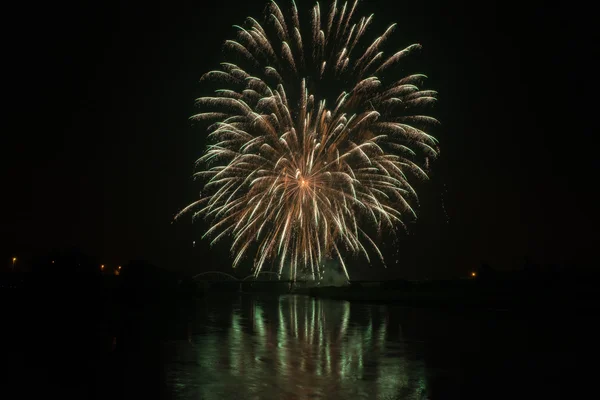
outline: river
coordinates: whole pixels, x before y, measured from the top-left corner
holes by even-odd
[[[552,319],[510,314],[501,310],[455,311],[405,308],[388,305],[373,305],[290,295],[276,297],[240,296],[209,298],[200,305],[189,323],[186,337],[163,342],[166,390],[169,398],[176,399],[392,399],[537,398],[557,396],[570,388],[563,380],[572,371],[575,352],[556,341],[557,326],[546,326]]]
[[[208,295],[200,299],[175,302],[155,297],[154,301],[140,296],[135,303],[113,303],[83,301],[80,295],[31,300],[28,296],[6,298],[3,320],[3,370],[0,394],[9,399],[54,397],[80,399],[242,400],[361,399],[571,399],[596,390],[595,363],[597,358],[592,349],[597,342],[596,313],[569,308],[525,309],[518,312],[480,309],[417,308],[322,299],[298,295]]]

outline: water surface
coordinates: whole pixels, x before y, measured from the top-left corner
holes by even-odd
[[[270,399],[321,398],[325,399],[392,398],[423,399],[426,395],[425,366],[417,343],[407,343],[400,326],[392,323],[386,306],[357,306],[344,301],[320,300],[303,296],[282,296],[263,300],[254,297],[242,298],[230,303],[228,312],[223,312],[224,304],[207,304],[187,341],[175,341],[168,343],[172,357],[167,361],[168,385],[179,399],[220,399],[231,398]]]
[[[162,399],[166,400],[211,399],[557,399],[586,398],[595,391],[598,332],[595,313],[568,307],[527,308],[517,311],[475,309],[415,308],[318,299],[302,296],[257,296],[238,294],[173,301],[140,297],[134,302],[83,301],[79,307],[80,295],[57,298],[24,296],[6,298],[4,320],[3,374],[0,383],[0,394],[12,399],[54,397],[79,399]]]
[[[493,310],[453,312],[441,310],[414,309],[385,305],[373,305],[290,295],[275,297],[240,296],[207,298],[199,308],[187,329],[186,338],[164,342],[164,359],[166,387],[171,398],[186,399],[402,399],[519,398],[542,395],[547,397],[564,389],[564,373],[570,371],[573,355],[555,340],[556,327],[546,327],[546,322]]]

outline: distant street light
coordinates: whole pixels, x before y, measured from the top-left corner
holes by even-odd
[[[101,270],[103,271],[105,267],[104,265],[101,265]]]
[[[14,270],[17,259],[18,258],[14,257],[12,259],[12,269]]]
[[[472,277],[476,277],[476,273],[474,272],[472,272],[471,275]]]

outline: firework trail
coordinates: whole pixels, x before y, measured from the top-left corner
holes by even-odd
[[[383,256],[368,232],[392,228],[406,216],[416,216],[413,207],[418,198],[408,177],[426,179],[428,162],[438,154],[437,140],[425,130],[438,122],[425,112],[435,100],[436,92],[419,88],[425,76],[421,74],[398,76],[396,65],[420,46],[415,44],[385,57],[382,50],[395,25],[391,26],[371,43],[364,40],[374,16],[356,18],[356,2],[341,5],[334,1],[327,14],[322,14],[319,2],[311,9],[308,33],[301,28],[297,6],[292,1],[290,10],[283,10],[273,1],[267,6],[265,24],[248,17],[244,26],[235,26],[238,31],[237,39],[224,42],[228,62],[221,63],[221,69],[206,73],[202,78],[223,85],[212,96],[196,99],[201,112],[191,118],[208,122],[210,145],[198,162],[202,169],[194,175],[206,181],[201,199],[183,209],[177,216],[190,211],[209,220],[211,225],[204,237],[211,237],[213,243],[225,237],[231,237],[235,268],[248,253],[255,253],[254,270],[257,274],[268,264],[280,271],[287,265],[294,280],[299,268],[316,277],[325,259],[337,259],[349,279],[342,253],[361,253],[370,261],[366,247],[372,248],[383,261]]]

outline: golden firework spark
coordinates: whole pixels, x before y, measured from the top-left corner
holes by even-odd
[[[268,5],[265,26],[249,17],[244,27],[238,26],[238,38],[225,43],[229,62],[222,62],[220,70],[210,71],[201,79],[219,82],[224,86],[212,96],[196,99],[202,112],[192,117],[196,121],[209,121],[209,147],[197,163],[203,167],[195,176],[207,179],[201,198],[183,209],[178,216],[193,209],[194,215],[206,217],[212,224],[204,236],[212,237],[212,242],[231,236],[235,267],[256,243],[258,247],[254,262],[255,274],[259,273],[267,263],[276,265],[280,274],[287,264],[294,280],[299,268],[308,270],[316,278],[324,259],[337,258],[348,278],[342,252],[362,253],[369,260],[366,243],[383,259],[382,254],[372,238],[365,231],[365,224],[372,224],[380,230],[402,224],[403,215],[415,213],[412,206],[417,196],[407,177],[428,178],[422,166],[438,155],[437,140],[425,131],[438,121],[423,113],[435,100],[436,92],[419,88],[426,76],[416,74],[394,78],[393,67],[420,46],[416,43],[386,57],[381,50],[396,25],[391,26],[368,46],[362,41],[374,16],[355,18],[356,0],[350,7],[345,2],[340,9],[335,1],[322,21],[319,2],[311,10],[311,31],[303,37],[295,2],[286,15],[274,1]]]

